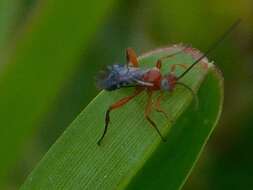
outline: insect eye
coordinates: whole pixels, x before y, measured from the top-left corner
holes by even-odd
[[[163,79],[162,81],[161,79],[161,84],[160,84],[162,89],[165,90],[169,90],[170,88],[169,83],[167,79]]]

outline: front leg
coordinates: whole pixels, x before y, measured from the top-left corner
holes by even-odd
[[[162,113],[167,119],[168,121],[172,123],[173,121],[169,115],[170,114],[166,114],[168,113],[162,108],[160,104],[161,104],[162,98],[164,97],[164,93],[162,91],[156,100],[154,104],[154,109],[158,112]]]

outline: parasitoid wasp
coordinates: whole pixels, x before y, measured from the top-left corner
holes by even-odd
[[[133,49],[129,48],[126,49],[126,56],[127,64],[115,64],[107,67],[107,70],[102,72],[97,78],[97,86],[102,89],[109,91],[111,91],[127,87],[134,87],[135,89],[132,95],[125,97],[110,105],[106,112],[105,117],[105,123],[104,130],[102,135],[97,143],[99,146],[106,135],[110,119],[110,113],[111,111],[121,107],[126,104],[135,97],[139,95],[141,92],[146,91],[148,96],[147,103],[144,114],[147,120],[156,131],[160,137],[162,141],[167,141],[162,135],[154,121],[150,117],[152,102],[152,93],[155,91],[161,91],[161,93],[157,99],[155,103],[155,107],[156,111],[163,113],[168,120],[169,118],[166,112],[161,108],[160,103],[163,96],[163,92],[173,92],[176,85],[181,85],[192,93],[195,98],[196,96],[193,90],[185,84],[180,81],[193,67],[203,59],[220,44],[231,31],[239,24],[241,20],[239,19],[231,25],[215,43],[210,46],[206,52],[205,52],[198,58],[189,66],[182,64],[173,64],[170,69],[170,72],[164,75],[160,71],[162,65],[162,61],[179,53],[180,53],[188,48],[187,46],[182,50],[178,52],[168,55],[157,60],[154,68],[148,69],[143,69],[139,67],[139,63],[136,54]],[[181,67],[185,69],[179,76],[176,76],[174,71],[175,71],[176,66]]]

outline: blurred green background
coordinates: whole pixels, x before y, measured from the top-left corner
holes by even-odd
[[[225,101],[223,114],[218,126],[211,137],[196,167],[184,187],[185,190],[198,189],[252,189],[253,185],[253,126],[253,90],[252,86],[253,78],[253,2],[249,0],[236,1],[220,0],[205,1],[197,0],[188,1],[178,0],[153,0],[103,1],[94,0],[93,3],[80,0],[67,1],[51,0],[1,0],[0,5],[0,129],[1,146],[0,173],[1,189],[18,189],[28,175],[50,147],[65,129],[98,92],[94,83],[95,74],[106,65],[125,61],[124,53],[125,47],[133,47],[139,54],[151,49],[176,43],[190,44],[194,47],[204,51],[238,18],[242,18],[242,23],[217,49],[208,56],[210,60],[214,60],[223,72],[225,80]]]

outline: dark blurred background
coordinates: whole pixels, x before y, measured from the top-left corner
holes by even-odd
[[[212,135],[196,167],[189,178],[183,189],[189,190],[202,189],[208,190],[219,189],[253,189],[253,183],[253,116],[253,90],[252,86],[253,78],[253,0],[236,1],[222,0],[195,0],[187,1],[179,0],[175,1],[171,0],[129,0],[127,1],[115,1],[114,5],[108,10],[103,20],[92,35],[91,39],[82,54],[74,73],[67,79],[48,110],[44,115],[40,123],[27,139],[22,147],[14,166],[10,168],[4,187],[9,190],[18,189],[30,172],[64,130],[95,96],[98,92],[94,84],[94,77],[98,71],[106,65],[118,62],[124,62],[124,51],[126,47],[133,47],[139,54],[151,49],[171,44],[183,42],[203,51],[207,49],[236,19],[241,18],[243,23],[214,51],[208,56],[210,60],[214,60],[223,72],[225,81],[225,100],[223,113],[218,126]],[[0,24],[6,28],[1,28],[3,35],[0,34],[1,50],[10,42],[15,43],[15,38],[18,38],[23,26],[34,14],[40,14],[41,9],[37,7],[42,3],[38,0],[19,0],[7,6],[14,6],[0,16]],[[4,24],[6,18],[12,19],[11,24]],[[5,55],[1,53],[4,61]]]

